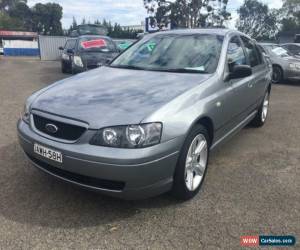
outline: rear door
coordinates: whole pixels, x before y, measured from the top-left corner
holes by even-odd
[[[247,37],[241,36],[244,46],[246,53],[248,65],[250,65],[252,69],[252,74],[248,86],[249,95],[251,95],[251,103],[250,109],[256,108],[261,101],[265,93],[266,87],[269,82],[270,78],[270,70],[268,66],[256,44],[256,43]]]
[[[232,88],[232,100],[229,100],[234,103],[234,107],[232,109],[232,115],[236,123],[238,123],[245,119],[249,114],[249,108],[252,103],[252,93],[250,87],[252,80],[252,75],[247,77],[240,78],[234,79],[230,79],[228,83]],[[228,45],[227,54],[227,62],[228,72],[230,73],[235,65],[247,65],[248,63],[246,53],[243,47],[242,41],[238,35],[234,35],[230,40]]]

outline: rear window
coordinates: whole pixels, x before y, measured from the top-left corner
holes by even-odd
[[[84,51],[90,51],[109,52],[115,52],[116,50],[115,44],[110,40],[105,38],[99,37],[88,37],[86,38],[82,38],[80,39],[78,44],[79,48],[79,50]]]

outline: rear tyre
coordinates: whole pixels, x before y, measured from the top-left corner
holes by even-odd
[[[201,125],[196,125],[192,130],[187,137],[180,153],[175,172],[174,179],[173,187],[171,192],[173,196],[177,199],[182,200],[187,200],[193,198],[199,191],[204,180],[208,163],[209,155],[209,137],[207,129]]]
[[[283,78],[283,73],[282,69],[278,66],[273,66],[273,68],[272,79],[273,83],[278,83],[282,82]]]
[[[268,116],[269,109],[269,105],[270,93],[271,92],[267,91],[264,97],[262,104],[261,104],[255,117],[250,124],[251,125],[254,127],[262,127],[265,123]]]

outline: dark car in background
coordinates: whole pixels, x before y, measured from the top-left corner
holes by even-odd
[[[61,61],[62,73],[70,73],[74,74],[99,67],[107,64],[119,54],[119,50],[113,40],[106,36],[87,35],[83,36],[80,36],[76,38],[72,38],[68,39],[64,47],[58,48],[63,51]]]

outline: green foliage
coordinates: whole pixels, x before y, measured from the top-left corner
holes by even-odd
[[[281,31],[284,32],[299,32],[300,30],[300,4],[299,0],[283,0],[283,5],[281,10],[280,11],[281,16],[283,16],[282,20],[281,21],[282,26]]]
[[[113,38],[128,39],[136,39],[138,33],[140,33],[144,31],[142,30],[135,30],[127,28],[127,29],[122,28],[120,24],[116,23],[113,25],[111,22],[104,19],[103,20],[103,21],[96,20],[94,23],[100,26],[102,26],[106,29],[108,33],[107,35]],[[67,32],[68,36],[71,32],[71,31],[76,29],[77,27],[77,22],[75,18],[73,16],[73,22]],[[84,17],[80,24],[85,24],[86,22],[85,18]]]
[[[13,18],[8,15],[8,14],[4,12],[0,12],[0,29],[11,30],[23,30],[23,26],[21,21],[18,19]]]
[[[1,29],[14,30],[34,31],[44,35],[63,35],[61,20],[62,16],[62,8],[59,4],[53,3],[45,3],[47,4],[38,3],[31,8],[29,8],[24,0],[0,0],[0,25]]]
[[[15,7],[16,4],[21,3],[25,3],[26,5],[27,1],[28,0],[0,0],[0,12],[6,12],[10,10],[11,8]]]
[[[144,5],[150,15],[157,21],[158,27],[162,28],[164,26],[171,21],[172,26],[176,28],[185,28],[206,27],[215,26],[219,27],[224,26],[224,21],[231,19],[231,14],[227,10],[227,6],[228,0],[176,0],[172,1],[160,0],[144,0]],[[211,3],[218,2],[218,4],[214,5]]]
[[[17,19],[20,24],[20,27],[25,30],[32,30],[33,21],[32,20],[32,14],[31,10],[27,5],[25,2],[18,2],[13,7],[12,6],[8,12],[11,18],[15,19],[16,21]]]
[[[53,3],[49,3],[45,4],[37,3],[32,9],[33,30],[39,33],[39,34],[48,35],[61,35],[63,34],[61,21],[60,21],[62,17],[62,8],[59,4]]]
[[[278,32],[278,24],[277,15],[276,11],[270,11],[267,5],[260,2],[256,0],[245,0],[244,4],[238,9],[239,16],[239,20],[237,22],[236,26],[238,30],[247,34],[251,37],[258,40],[265,40],[274,39]]]

